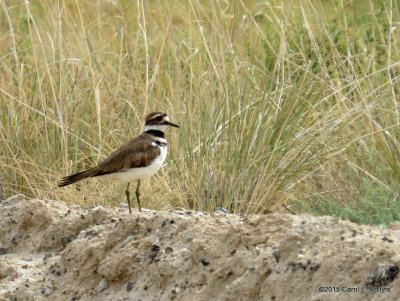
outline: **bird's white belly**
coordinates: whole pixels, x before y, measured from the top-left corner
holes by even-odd
[[[132,168],[125,171],[121,172],[114,173],[102,176],[107,179],[117,181],[115,182],[128,183],[133,182],[139,180],[144,180],[149,178],[158,172],[158,171],[162,166],[166,158],[167,152],[167,147],[160,147],[160,155],[149,165],[145,167],[136,168]]]

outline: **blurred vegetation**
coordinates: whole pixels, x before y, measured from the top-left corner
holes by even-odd
[[[219,206],[238,213],[264,213],[272,211],[307,211],[319,214],[334,214],[356,222],[388,224],[399,219],[400,147],[399,81],[400,71],[400,6],[395,0],[269,1],[144,1],[110,0],[82,1],[62,0],[47,2],[33,0],[28,2],[0,0],[0,181],[3,197],[18,193],[35,197],[56,198],[87,205],[116,205],[124,200],[123,185],[94,180],[60,189],[55,184],[64,175],[90,167],[106,157],[111,151],[141,131],[143,118],[149,112],[155,110],[167,111],[182,129],[168,132],[170,149],[166,165],[160,173],[143,185],[144,207],[158,209],[181,207],[212,211]]]
[[[293,208],[299,211],[304,211],[316,215],[333,215],[357,223],[375,225],[389,225],[400,220],[400,198],[397,193],[393,193],[389,190],[395,191],[399,191],[400,185],[393,184],[388,190],[381,186],[377,186],[370,180],[364,178],[360,188],[360,195],[356,202],[342,202],[340,198],[329,195],[322,197],[312,197],[308,202],[300,201],[292,201]]]

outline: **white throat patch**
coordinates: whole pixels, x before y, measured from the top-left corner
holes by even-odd
[[[164,133],[164,129],[166,128],[166,125],[146,125],[144,131],[154,130],[163,131]]]

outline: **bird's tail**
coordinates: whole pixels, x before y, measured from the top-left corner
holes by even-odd
[[[95,169],[93,168],[82,172],[67,176],[62,178],[62,180],[58,185],[58,187],[61,187],[69,185],[75,183],[84,179],[87,178],[95,176]]]

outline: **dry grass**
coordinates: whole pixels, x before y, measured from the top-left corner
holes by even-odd
[[[182,129],[167,133],[171,147],[166,167],[154,179],[143,184],[144,206],[161,209],[178,206],[206,210],[222,207],[245,213],[278,210],[295,199],[309,202],[333,199],[343,202],[357,202],[361,192],[361,183],[365,179],[398,197],[391,185],[400,179],[399,104],[399,8],[396,1],[366,1],[356,7],[356,1],[278,1],[262,2],[238,0],[234,1],[76,1],[26,2],[1,0],[0,19],[0,163],[4,194],[24,193],[32,196],[62,199],[83,204],[117,204],[124,201],[123,185],[94,180],[60,189],[55,186],[61,176],[92,166],[128,139],[141,132],[143,115],[154,110],[167,111]]]

